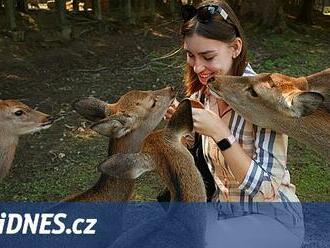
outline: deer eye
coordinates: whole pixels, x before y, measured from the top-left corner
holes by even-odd
[[[21,116],[24,112],[21,110],[19,110],[14,113],[16,116]]]
[[[247,90],[252,97],[258,97],[258,95],[253,88],[254,87],[248,87]]]

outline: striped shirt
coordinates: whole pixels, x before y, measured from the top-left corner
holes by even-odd
[[[290,175],[286,165],[287,155],[288,137],[269,129],[259,127],[246,120],[229,106],[220,114],[218,105],[223,100],[217,96],[206,92],[205,96],[204,107],[221,117],[223,121],[227,124],[232,133],[242,148],[252,159],[247,173],[242,183],[238,182],[226,162],[219,148],[212,138],[207,136],[202,136],[202,144],[204,157],[216,183],[216,192],[214,196],[214,200],[218,208],[219,218],[226,218],[254,213],[262,213],[262,209],[258,203],[261,202],[281,202],[278,204],[273,204],[273,211],[269,211],[268,206],[265,214],[270,215],[283,223],[291,229],[294,229],[298,223],[302,224],[302,214],[300,204],[295,192],[295,186],[290,183]],[[256,74],[248,64],[243,76],[251,76]],[[200,91],[190,97],[200,99]],[[288,204],[293,202],[296,204]]]

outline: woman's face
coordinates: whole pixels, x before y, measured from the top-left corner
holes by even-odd
[[[192,67],[194,71],[198,76],[199,80],[203,85],[207,84],[208,79],[212,78],[215,74],[220,73],[226,75],[231,75],[232,73],[233,57],[237,56],[235,47],[231,44],[216,40],[206,38],[197,34],[191,35],[193,36],[185,37],[184,42],[184,49],[187,54],[187,63]]]

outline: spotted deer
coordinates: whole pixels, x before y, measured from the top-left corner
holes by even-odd
[[[35,110],[24,104],[16,100],[0,100],[0,179],[3,179],[8,173],[12,165],[20,136],[26,134],[30,134],[50,127],[55,119],[50,116]]]
[[[167,109],[175,98],[175,90],[171,87],[167,87],[162,89],[154,91],[141,91],[135,90],[129,92],[124,95],[115,103],[110,104],[92,97],[84,98],[74,103],[74,109],[85,118],[91,121],[95,122],[91,127],[94,131],[110,138],[108,152],[108,156],[119,153],[133,153],[139,151],[142,141],[149,133],[155,129],[162,119]],[[99,179],[92,187],[85,191],[76,195],[72,195],[64,199],[64,201],[127,201],[131,196],[134,188],[135,180],[129,179],[120,179],[101,173]]]
[[[206,224],[206,210],[195,202],[202,204],[206,202],[206,193],[204,184],[201,176],[195,164],[192,156],[185,146],[181,142],[181,138],[185,135],[191,133],[193,129],[193,123],[191,111],[192,104],[190,100],[186,99],[180,103],[177,110],[173,115],[168,124],[164,129],[158,130],[153,132],[146,137],[139,152],[126,154],[116,154],[112,156],[107,160],[99,165],[99,170],[106,174],[119,179],[136,179],[145,172],[150,171],[156,171],[171,193],[171,203],[168,210],[163,216],[159,216],[151,221],[147,221],[129,230],[117,239],[111,247],[133,247],[137,245],[141,247],[204,247],[204,235]],[[189,220],[182,220],[182,216],[189,216]],[[178,205],[177,201],[191,204],[184,204]]]
[[[269,73],[248,77],[222,76],[216,76],[214,81],[209,83],[210,88],[224,99],[228,104],[245,118],[253,123],[260,126],[284,133],[300,142],[308,145],[326,159],[330,162],[330,105],[327,99],[330,88],[330,68],[306,77],[298,77],[298,78],[276,73]]]

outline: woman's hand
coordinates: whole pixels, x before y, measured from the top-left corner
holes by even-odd
[[[176,100],[178,99],[174,99],[172,103],[165,114],[164,118],[165,120],[169,120],[177,109],[178,105],[179,105],[179,101]]]
[[[228,137],[231,134],[229,129],[220,117],[208,110],[197,108],[192,108],[192,114],[194,125],[194,130],[199,133],[203,135],[205,135],[211,137],[217,142],[224,138]]]

